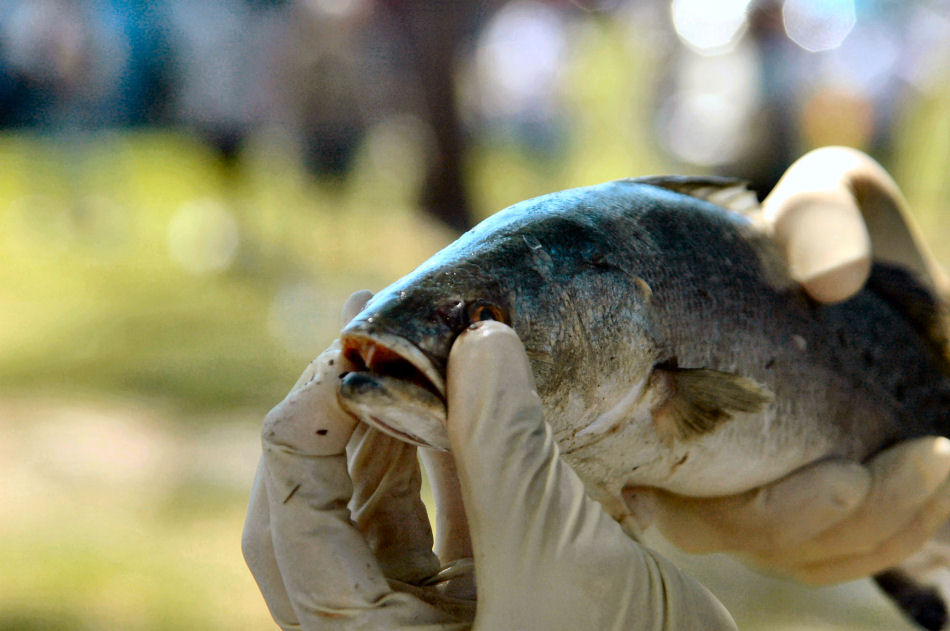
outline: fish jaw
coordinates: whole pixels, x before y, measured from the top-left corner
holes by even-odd
[[[445,451],[449,450],[448,436],[445,430],[446,408],[439,399],[427,391],[404,381],[390,377],[364,372],[355,372],[347,375],[343,380],[338,395],[343,408],[369,425],[399,440],[416,446]]]
[[[425,353],[406,338],[381,331],[347,327],[341,337],[343,353],[358,369],[344,376],[338,395],[341,407],[368,424],[393,437],[417,446],[447,451],[449,446],[446,430],[445,379]]]

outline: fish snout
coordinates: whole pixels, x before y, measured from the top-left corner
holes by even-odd
[[[448,450],[449,445],[445,427],[446,414],[444,378],[421,349],[402,337],[376,332],[345,330],[341,338],[342,352],[354,369],[344,374],[338,394],[341,405],[353,415],[390,436],[417,446]]]
[[[445,384],[444,377],[425,353],[417,346],[403,337],[377,331],[351,330],[348,326],[341,336],[342,351],[347,360],[353,364],[358,372],[366,372],[410,383],[431,393],[444,402],[445,398]]]

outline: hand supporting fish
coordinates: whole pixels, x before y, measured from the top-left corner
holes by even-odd
[[[896,512],[893,506],[882,507],[864,504],[861,500],[865,498],[865,490],[868,486],[868,475],[872,478],[871,486],[877,488],[873,481],[881,482],[883,478],[878,474],[890,468],[886,467],[876,467],[872,464],[885,456],[881,455],[871,461],[870,474],[854,475],[859,471],[864,471],[857,465],[834,461],[807,467],[799,473],[792,474],[783,480],[773,483],[763,496],[769,501],[764,503],[776,509],[775,511],[762,510],[763,502],[757,500],[742,502],[742,498],[747,498],[746,493],[729,498],[709,498],[697,500],[704,509],[692,511],[711,524],[722,515],[713,510],[705,510],[711,507],[733,507],[729,514],[746,514],[749,518],[744,523],[741,519],[736,522],[753,532],[761,525],[774,527],[776,523],[774,516],[782,513],[783,505],[796,506],[803,505],[801,480],[815,482],[819,485],[813,490],[814,502],[808,506],[821,505],[821,499],[827,497],[852,498],[852,501],[843,501],[840,511],[831,511],[817,515],[807,512],[802,515],[799,521],[812,523],[812,527],[799,530],[806,533],[819,533],[822,529],[821,518],[827,518],[827,525],[839,524],[843,515],[849,513],[849,508],[858,523],[875,523],[872,512],[876,507],[880,518],[881,511]],[[276,583],[265,578],[276,570],[279,584],[282,580],[286,584],[291,577],[281,575],[287,572],[288,568],[276,567],[273,562],[260,564],[260,559],[267,556],[258,554],[262,550],[279,542],[283,537],[281,525],[275,524],[272,517],[269,525],[254,517],[261,511],[255,511],[255,507],[260,507],[262,494],[259,490],[261,485],[260,484],[253,500],[246,533],[246,542],[249,542],[245,549],[249,562],[257,577],[265,594],[274,611],[274,594],[280,594],[281,590],[274,587]],[[379,356],[368,360],[365,355],[353,356],[353,347],[349,346],[350,357],[370,366],[386,366],[388,375],[397,375],[415,388],[432,388],[434,396],[439,392],[438,383],[426,375],[426,371],[421,368],[414,372],[410,369],[413,365],[412,358],[402,355],[398,352],[386,352],[403,350],[384,346],[377,346],[375,350],[380,351]],[[675,413],[670,413],[672,428],[678,431],[668,432],[672,443],[682,439],[678,423],[683,420],[690,420],[685,425],[695,431],[715,431],[716,422],[723,420],[717,417],[718,412],[702,402],[710,396],[701,388],[703,373],[690,373],[690,379],[697,382],[699,386],[687,384],[687,392],[693,392],[694,403],[706,405],[706,408],[700,407],[708,422],[710,418],[714,427],[709,429],[704,423],[695,424],[696,419],[683,418],[682,406],[671,406]],[[387,541],[391,550],[398,548],[399,533],[392,533],[387,537],[385,533],[388,527],[398,531],[391,519],[382,519],[382,526],[374,530],[371,526],[373,516],[387,515],[387,511],[375,505],[374,510],[355,511],[354,515],[360,528],[377,551],[387,549]],[[915,472],[924,479],[928,470],[938,472],[932,478],[946,477],[946,458],[944,454],[936,453],[907,453],[915,450],[897,448],[893,453],[892,460],[905,463],[904,468],[911,473],[911,478]],[[438,316],[443,319],[462,318],[491,319],[505,318],[508,314],[501,310],[498,305],[490,301],[485,301],[480,303],[463,305],[455,303],[445,305],[444,311],[439,312]],[[404,498],[408,495],[404,492],[398,493],[386,493],[386,489],[405,489],[400,481],[405,482],[405,477],[398,474],[375,478],[376,487],[372,484],[364,485],[357,483],[357,492],[354,499],[359,496],[361,485],[374,492],[364,493],[365,497],[385,498],[381,501],[384,505],[387,497],[398,504],[392,497],[396,496]],[[661,403],[670,409],[669,391],[676,391],[680,385],[680,377],[676,376],[682,364],[666,362],[663,366],[659,382],[664,388],[659,392],[667,398],[660,397]],[[737,394],[731,395],[734,401],[741,401],[746,391],[755,391],[755,389],[743,388],[744,382],[727,379],[717,376],[713,379],[725,385],[717,386],[716,393],[729,392],[729,388],[738,387]],[[540,239],[536,242],[525,238],[525,244],[530,250],[531,259],[542,266],[551,264],[551,252],[542,247],[540,252],[535,246],[540,244]],[[495,512],[510,517],[509,524],[522,524],[526,522],[526,515],[520,515],[525,506],[513,506],[498,507]],[[920,523],[915,524],[913,516],[918,510],[918,505],[907,509],[905,517],[912,522],[908,530],[914,531],[910,538],[919,543],[930,533],[925,532]],[[941,497],[945,497],[947,493],[945,488],[934,491],[934,497],[929,506],[925,506],[922,512],[933,518],[934,513],[946,513],[946,507],[939,506]],[[358,458],[362,448],[358,445],[351,456],[351,470],[355,473],[359,473],[359,469],[372,463],[373,459]],[[642,298],[652,298],[655,290],[642,277],[638,277],[640,282],[634,281],[635,292]],[[465,528],[458,526],[458,519],[465,520],[456,508],[454,512],[450,509],[448,517],[442,516],[443,522],[452,525],[455,521],[455,529],[449,528],[448,532],[465,533]],[[595,267],[609,267],[604,263],[609,263],[603,253],[591,252],[588,261]],[[667,494],[659,501],[660,506],[675,507],[681,498]],[[453,496],[451,489],[443,489],[442,498],[436,488],[440,511],[446,506],[444,500],[447,496],[451,500]],[[883,481],[883,488],[891,492],[901,489]],[[915,460],[918,455],[921,459],[916,464],[918,468],[907,467],[906,463]],[[306,550],[307,541],[298,539],[298,550]],[[465,550],[466,544],[454,541],[455,550]],[[533,368],[537,374],[537,357],[531,357]],[[270,506],[280,511],[282,504],[270,502]],[[375,398],[380,392],[372,392],[372,383],[369,383],[371,396]],[[605,293],[602,298],[609,300],[617,296]],[[859,538],[868,534],[867,530],[859,530]],[[304,412],[299,412],[296,423],[303,423],[305,419],[298,417]],[[459,505],[456,494],[454,502],[448,501],[448,505]],[[788,543],[792,539],[783,539],[779,537],[775,541]],[[799,340],[793,338],[792,343],[796,346],[801,346]],[[414,554],[410,552],[401,554],[403,559]],[[490,441],[492,433],[484,434],[486,441]],[[287,595],[285,590],[282,603],[287,604]],[[668,179],[666,183],[671,186],[678,183]],[[496,577],[500,584],[504,584],[504,577]],[[271,537],[267,527],[272,529],[275,536]],[[529,507],[534,504],[529,500],[525,505]],[[737,423],[740,419],[734,419],[728,423]],[[306,569],[296,568],[306,575]],[[390,472],[397,470],[398,466],[394,465]],[[553,591],[564,591],[554,586]],[[828,557],[833,556],[834,551],[829,551]],[[873,493],[867,497],[880,497]],[[545,394],[539,386],[543,399]],[[368,349],[358,346],[361,351]],[[269,441],[265,435],[265,445]],[[476,543],[479,533],[475,533]],[[273,549],[269,558],[273,559]],[[532,350],[529,345],[529,358]],[[289,568],[292,574],[295,568]],[[454,544],[449,541],[449,548]],[[822,550],[819,545],[815,550]],[[714,546],[722,542],[714,542]],[[651,395],[656,397],[656,391]],[[354,480],[359,477],[354,474]],[[355,367],[360,368],[359,362]],[[361,522],[360,514],[364,518]],[[260,538],[261,533],[266,536]],[[266,496],[263,501],[267,503]],[[678,184],[683,184],[681,179]],[[822,552],[817,552],[819,557]],[[789,500],[785,505],[785,500]]]
[[[441,551],[442,563],[432,552],[432,536],[419,495],[419,468],[414,448],[346,417],[330,391],[349,364],[335,345],[312,364],[286,399],[267,416],[263,432],[264,452],[252,496],[243,542],[244,554],[276,621],[284,629],[484,630],[625,629],[736,629],[730,615],[705,588],[627,536],[586,493],[582,482],[561,459],[544,422],[525,351],[514,332],[500,323],[490,322],[461,334],[453,346],[447,376],[451,442],[458,467],[459,495],[467,510],[474,550]],[[474,568],[478,567],[478,601],[475,607]]]

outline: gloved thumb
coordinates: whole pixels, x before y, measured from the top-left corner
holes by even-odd
[[[538,563],[553,562],[554,556],[574,554],[576,543],[591,529],[605,528],[601,538],[616,535],[620,540],[627,541],[620,528],[599,505],[587,496],[583,483],[574,471],[562,461],[550,427],[544,420],[542,406],[524,347],[513,330],[500,322],[484,321],[464,332],[454,344],[449,361],[447,375],[447,431],[458,471],[460,485],[475,548],[476,565],[483,576],[478,556],[479,538],[491,537],[490,546],[494,554],[506,559],[499,551],[507,546],[518,559],[529,559],[536,554]],[[563,533],[572,531],[570,546]],[[482,602],[481,580],[478,600]],[[516,514],[524,518],[511,519]]]
[[[453,346],[447,370],[447,400],[448,414],[447,431],[456,463],[471,530],[475,533],[493,532],[502,540],[504,529],[511,526],[510,521],[494,509],[500,506],[523,507],[525,502],[542,492],[536,485],[549,483],[545,471],[557,458],[549,427],[543,422],[541,405],[527,358],[521,342],[513,330],[499,322],[485,321],[462,333]]]
[[[735,628],[726,611],[704,589],[627,537],[602,507],[587,496],[584,485],[575,472],[561,460],[550,426],[546,424],[525,350],[514,331],[503,324],[489,320],[461,334],[450,355],[447,377],[448,435],[458,472],[461,493],[469,524],[477,574],[478,608],[475,629],[563,629],[696,628],[699,620],[705,621],[703,628]]]
[[[452,348],[447,372],[448,433],[458,472],[461,492],[469,523],[477,572],[479,620],[501,624],[506,628],[613,628],[611,624],[589,626],[591,610],[609,618],[611,614],[603,605],[603,590],[574,592],[567,598],[562,590],[540,588],[538,584],[595,584],[604,576],[612,576],[622,588],[628,578],[632,543],[598,505],[587,497],[582,481],[560,458],[549,425],[543,421],[542,407],[524,348],[514,331],[501,323],[489,321],[463,333]],[[578,616],[577,625],[571,624],[572,616]]]

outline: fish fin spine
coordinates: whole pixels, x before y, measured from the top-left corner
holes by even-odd
[[[625,181],[654,186],[709,202],[729,210],[744,214],[752,214],[759,210],[760,206],[756,193],[748,188],[747,182],[739,179],[713,176],[698,177],[694,176],[651,176],[653,177],[633,178]]]

